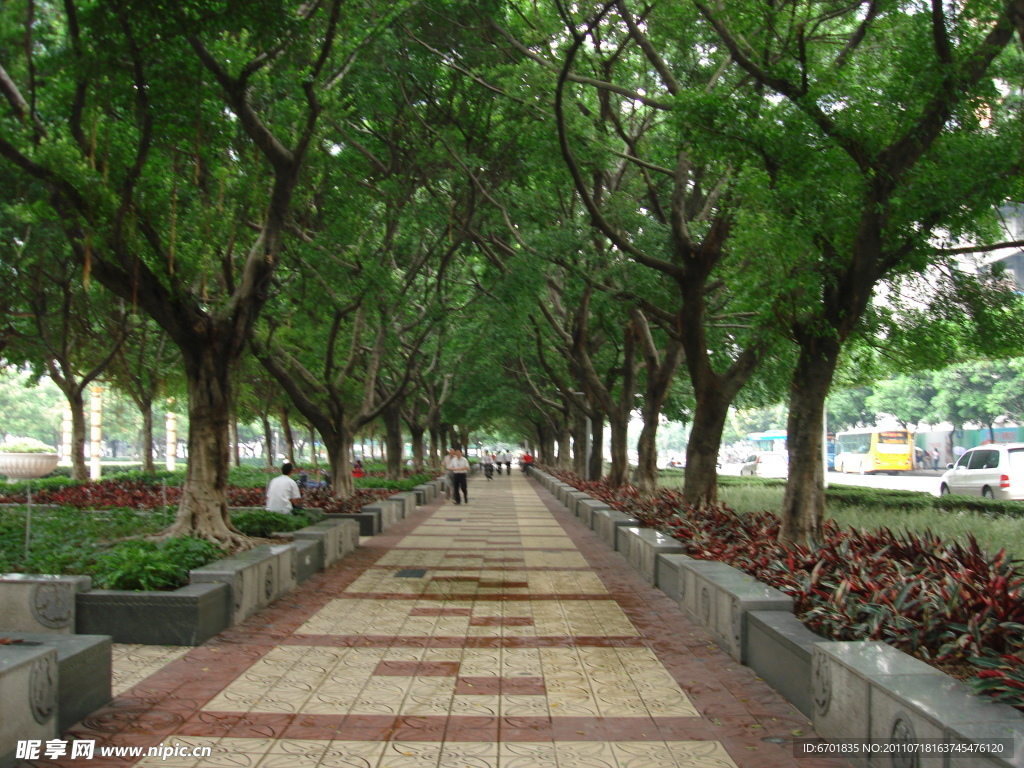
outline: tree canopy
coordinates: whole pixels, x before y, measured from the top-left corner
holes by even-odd
[[[358,431],[374,427],[392,447],[411,434],[416,465],[434,464],[442,444],[488,430],[529,443],[541,460],[600,475],[604,424],[611,430],[611,484],[630,483],[628,422],[641,413],[638,484],[646,492],[656,484],[657,427],[666,411],[690,423],[685,494],[695,504],[715,501],[718,453],[733,409],[789,401],[791,463],[783,535],[794,542],[814,543],[822,515],[821,427],[825,400],[841,367],[888,356],[914,368],[1022,353],[1021,297],[998,271],[971,270],[958,258],[998,242],[997,208],[1020,197],[1020,2],[866,2],[709,3],[416,2],[127,2],[11,0],[0,11],[0,245],[4,250],[0,305],[9,311],[0,338],[5,359],[50,371],[72,405],[81,384],[101,375],[130,395],[151,428],[153,403],[175,391],[188,405],[189,479],[172,533],[195,532],[226,544],[245,544],[227,515],[226,480],[233,424],[241,411],[314,429],[327,447],[338,494],[351,492],[347,468]],[[928,409],[895,386],[876,389],[872,401],[912,415]],[[1021,412],[1004,371],[983,407]],[[863,368],[849,377],[867,385],[876,376]]]

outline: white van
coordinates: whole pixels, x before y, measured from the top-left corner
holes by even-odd
[[[940,482],[940,494],[980,495],[989,498],[1009,500],[1024,499],[1024,443],[1007,443],[983,445],[967,451],[953,464],[949,465]]]

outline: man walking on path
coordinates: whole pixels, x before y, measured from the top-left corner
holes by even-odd
[[[512,456],[511,452],[507,451],[503,452],[499,458],[500,462],[505,464],[507,474],[511,476],[511,466]]]
[[[271,480],[267,489],[266,509],[284,514],[290,514],[294,511],[301,511],[301,494],[297,483],[290,476],[293,470],[293,465],[286,461],[282,466],[280,475]]]
[[[481,458],[481,464],[485,473],[485,477],[489,480],[493,479],[494,457],[489,451],[484,451]]]
[[[454,454],[449,463],[450,473],[453,479],[454,496],[455,504],[460,504],[460,488],[464,499],[468,504],[467,476],[470,466],[468,460],[463,457],[461,450],[456,449],[452,452]]]

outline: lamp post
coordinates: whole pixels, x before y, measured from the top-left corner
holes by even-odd
[[[176,414],[169,411],[166,414],[166,437],[165,466],[168,471],[174,471],[176,465],[177,435]],[[169,401],[170,406],[174,401]]]

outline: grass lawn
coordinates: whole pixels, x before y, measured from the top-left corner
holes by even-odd
[[[826,514],[842,527],[870,530],[887,527],[897,533],[904,530],[921,533],[927,530],[944,538],[966,542],[968,534],[973,534],[984,548],[994,551],[1005,547],[1010,554],[1017,557],[1024,557],[1024,519],[968,512],[955,513],[933,509],[911,510],[886,508],[882,506],[853,506],[832,503],[826,505]],[[778,514],[781,510],[784,488],[780,486],[765,486],[756,481],[746,484],[733,478],[728,484],[719,486],[719,498],[736,512],[743,513],[766,510]],[[682,473],[662,477],[664,487],[682,487]]]

